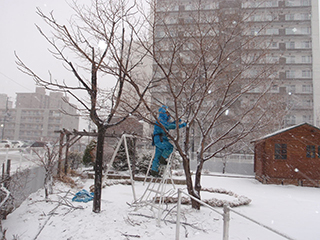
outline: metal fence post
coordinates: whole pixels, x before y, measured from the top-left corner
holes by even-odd
[[[230,214],[230,210],[228,206],[229,205],[224,205],[223,210],[224,211],[223,218],[223,240],[228,240],[229,238],[229,228]]]
[[[9,148],[6,148],[6,153],[5,162],[7,162],[9,153]]]
[[[179,240],[180,230],[180,223],[181,207],[181,202],[182,192],[180,191],[182,191],[179,187],[178,192],[178,196],[177,211],[176,226],[176,238],[174,239]]]

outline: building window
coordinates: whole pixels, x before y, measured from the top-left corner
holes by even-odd
[[[310,6],[311,4],[311,0],[300,0],[301,2],[301,6]]]
[[[255,36],[259,35],[261,29],[257,28],[251,28],[250,31],[250,35],[254,35]]]
[[[286,56],[286,63],[295,63],[295,56]]]
[[[286,48],[289,49],[295,49],[295,42],[293,41],[289,41],[291,42],[286,42]]]
[[[193,10],[193,5],[185,5],[185,9],[186,11]]]
[[[272,15],[265,15],[264,17],[264,21],[270,21],[277,20],[277,17],[276,17]]]
[[[315,158],[315,146],[313,145],[307,145],[306,150],[306,157],[309,158]]]
[[[301,34],[311,34],[311,28],[309,27],[303,27],[299,30],[301,30]]]
[[[286,0],[285,3],[286,6],[295,6],[295,2],[292,0]]]
[[[295,71],[293,70],[287,70],[286,73],[286,78],[295,78]]]
[[[287,144],[277,144],[279,143],[275,144],[275,159],[287,159]]]
[[[257,2],[244,2],[246,3],[242,3],[242,6],[245,8],[256,8],[260,6],[258,5],[262,5]]]
[[[311,0],[286,0],[285,3],[286,6],[310,6],[311,4]]]
[[[294,34],[294,31],[293,33],[292,28],[286,28],[286,35],[293,34]]]
[[[275,63],[279,62],[279,57],[275,56],[266,56],[266,62],[269,63]]]
[[[285,16],[285,20],[291,21],[294,20],[294,16],[296,15],[292,14],[286,14]]]
[[[311,14],[309,13],[301,13],[300,16],[300,20],[310,20],[311,18]]]
[[[312,63],[312,56],[308,55],[306,56],[302,56],[301,61],[302,59],[302,63]]]
[[[311,47],[311,41],[302,41],[301,46],[301,48],[306,49],[312,48]]]
[[[312,107],[313,103],[313,101],[309,99],[303,101],[303,106],[306,107]]]
[[[261,21],[262,20],[261,16],[262,17],[261,15],[253,15],[251,16],[250,16],[249,20],[252,21]]]
[[[286,124],[289,125],[295,125],[296,123],[296,116],[292,115],[287,115],[286,118]]]
[[[266,31],[266,35],[278,35],[279,33],[279,29],[273,28],[268,29]]]
[[[302,70],[302,78],[311,78],[312,72],[311,74],[311,70]]]
[[[310,85],[302,85],[302,92],[305,93],[311,93],[312,91],[312,86]]]
[[[203,3],[202,5],[201,3],[201,9],[206,10],[207,10],[211,9],[211,5],[207,3]]]
[[[194,18],[193,18],[190,16],[185,19],[185,23],[186,23],[190,24],[194,22]]]
[[[303,115],[303,122],[312,123],[312,116],[310,115]],[[319,153],[320,148],[319,150],[320,146],[319,145],[318,150],[318,156],[320,152]]]
[[[287,88],[287,92],[291,94],[296,92],[296,85],[288,85]]]
[[[265,2],[265,7],[278,7],[278,1],[276,0],[273,0]]]
[[[271,45],[270,43],[271,48],[278,48],[278,43],[276,42],[271,42]]]
[[[163,31],[157,31],[156,33],[156,37],[161,38],[165,36],[165,32]]]
[[[277,85],[273,85],[271,88],[271,92],[274,93],[279,93],[279,86]]]
[[[177,5],[173,5],[172,7],[171,5],[169,11],[178,11],[179,10],[179,6]]]
[[[291,35],[296,33],[297,31],[297,29],[295,28],[286,28],[285,31],[286,36],[287,35]]]

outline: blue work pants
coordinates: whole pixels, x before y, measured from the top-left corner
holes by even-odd
[[[169,157],[173,150],[173,146],[169,141],[165,141],[165,140],[161,142],[158,142],[155,144],[156,148],[155,154],[152,165],[152,170],[157,172],[159,171],[159,167],[160,165],[159,160],[161,156],[165,159],[166,159]]]

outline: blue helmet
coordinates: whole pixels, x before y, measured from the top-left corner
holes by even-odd
[[[161,122],[164,121],[168,121],[170,118],[169,114],[167,114],[167,111],[168,107],[164,105],[163,106],[159,108],[159,119]]]
[[[159,108],[159,113],[166,113],[168,108],[166,105],[163,105],[163,106]]]

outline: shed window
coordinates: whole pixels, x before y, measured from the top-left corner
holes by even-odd
[[[306,157],[309,158],[315,158],[315,146],[313,145],[307,145],[306,150]]]
[[[287,144],[275,144],[275,159],[287,159]]]

